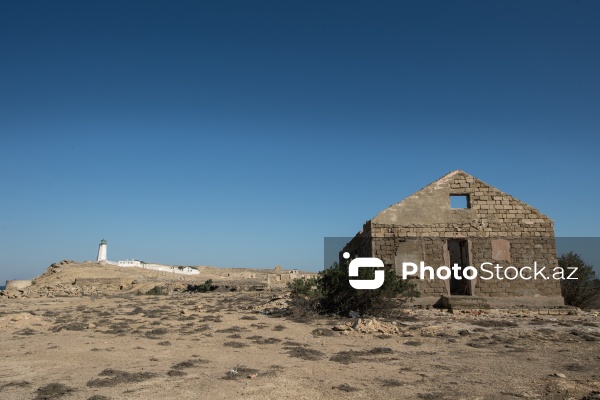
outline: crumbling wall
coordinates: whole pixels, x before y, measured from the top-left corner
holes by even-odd
[[[498,263],[505,268],[512,265],[517,267],[532,266],[534,261],[540,266],[546,266],[546,272],[557,266],[553,221],[534,208],[499,190],[461,171],[454,171],[398,203],[384,210],[367,223],[369,241],[365,240],[366,234],[365,229],[354,238],[343,251],[354,250],[353,256],[371,256],[381,258],[386,265],[399,271],[403,260],[417,263],[421,260],[431,267],[451,266],[448,254],[448,239],[468,239],[469,263],[479,269],[481,263],[486,262]],[[486,281],[479,279],[472,282],[472,295],[485,297],[520,296],[561,296],[560,283],[554,279],[525,280],[518,278],[512,281],[493,279]],[[438,279],[430,280],[413,280],[423,296],[437,296],[449,293],[449,282]],[[450,208],[450,195],[466,195],[468,200],[468,208]],[[370,251],[361,248],[364,243],[370,244]]]
[[[32,285],[32,280],[6,280],[5,290],[13,290],[24,289]]]

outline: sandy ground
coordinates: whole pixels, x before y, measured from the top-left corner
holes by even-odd
[[[461,313],[452,314],[436,310],[416,310],[394,320],[399,332],[394,334],[346,332],[334,332],[331,327],[353,320],[347,319],[323,318],[302,322],[259,313],[252,307],[265,303],[271,294],[267,292],[213,293],[171,296],[137,296],[93,299],[88,297],[5,300],[0,302],[0,399],[333,399],[358,398],[389,399],[600,399],[600,360],[600,316],[592,313],[563,316],[521,316],[491,312],[483,314]]]

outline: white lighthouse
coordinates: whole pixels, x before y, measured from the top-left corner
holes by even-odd
[[[97,258],[97,262],[102,262],[107,260],[107,244],[106,240],[102,239],[99,246],[98,254]]]

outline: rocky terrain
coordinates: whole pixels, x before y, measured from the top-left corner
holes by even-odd
[[[399,312],[393,319],[299,318],[286,314],[287,300],[269,291],[237,292],[174,293],[160,297],[125,293],[115,297],[99,296],[9,299],[0,302],[0,347],[3,351],[0,367],[0,398],[5,399],[238,399],[338,399],[342,398],[387,399],[600,399],[600,319],[599,314],[572,310],[569,315],[538,315],[525,310],[448,312],[439,310],[410,309]]]
[[[44,273],[33,280],[31,286],[25,288],[0,291],[0,299],[5,298],[56,297],[114,295],[130,293],[145,293],[154,288],[159,287],[169,293],[186,291],[189,285],[199,285],[208,280],[212,280],[219,290],[225,291],[234,290],[249,290],[264,289],[267,285],[267,275],[285,274],[290,272],[277,268],[273,270],[257,269],[230,269],[202,266],[198,267],[199,275],[186,275],[155,271],[138,268],[127,268],[89,261],[81,262],[64,260],[48,267]],[[284,288],[285,284],[269,285]]]
[[[283,285],[267,285],[266,275],[286,273],[280,269],[243,271],[201,267],[199,276],[184,276],[85,262],[64,261],[52,265],[27,288],[0,292],[0,304],[0,399],[162,399],[166,398],[255,399],[338,399],[342,398],[405,399],[600,399],[600,315],[573,308],[448,311],[410,307],[397,309],[388,319],[319,317],[293,312]],[[209,292],[196,291],[210,278],[214,282]]]

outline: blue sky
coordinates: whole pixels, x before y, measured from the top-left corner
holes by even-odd
[[[600,236],[599,194],[600,68],[600,2],[542,1],[512,2],[464,1],[365,2],[279,1],[101,1],[3,2],[0,6],[0,242],[0,280],[34,277],[55,261],[95,259],[99,240],[107,239],[109,260],[131,258],[181,265],[213,265],[225,267],[283,267],[315,270],[322,266],[324,236],[352,236],[380,210],[400,200],[452,170],[461,169],[534,206],[555,220],[556,236]]]

